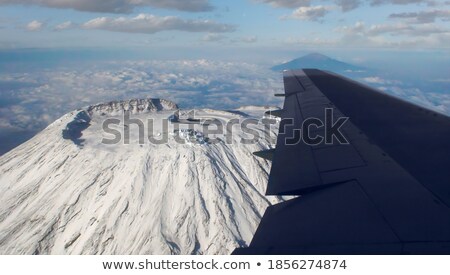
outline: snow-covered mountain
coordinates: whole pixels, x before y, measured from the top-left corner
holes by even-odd
[[[245,246],[249,243],[265,209],[270,203],[264,195],[270,163],[251,155],[255,151],[271,147],[269,137],[263,137],[253,144],[243,144],[239,140],[248,136],[236,126],[233,133],[216,134],[207,139],[204,132],[208,123],[220,121],[224,123],[232,119],[255,119],[261,117],[267,108],[247,107],[235,112],[212,110],[195,110],[195,118],[203,122],[203,126],[195,123],[183,125],[169,121],[167,130],[162,123],[173,117],[178,105],[166,100],[148,99],[106,103],[88,107],[66,114],[33,138],[0,158],[0,254],[229,254],[234,248]],[[147,127],[150,118],[155,130],[146,132],[144,143],[139,136],[137,118]],[[259,124],[253,126],[256,131],[275,137],[277,126],[269,130]],[[102,141],[112,139],[113,129],[123,137],[118,144],[109,145]],[[158,139],[167,137],[168,142],[158,145],[148,141],[147,137]],[[106,133],[102,123],[108,119],[114,122]],[[188,110],[177,110],[180,116],[193,113]],[[123,112],[131,114],[128,123]],[[195,128],[190,130],[182,130],[188,126]],[[278,202],[282,198],[274,198],[272,202]]]

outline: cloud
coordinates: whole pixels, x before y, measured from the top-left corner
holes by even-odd
[[[281,103],[279,98],[275,98],[272,94],[282,92],[282,83],[278,74],[269,70],[264,66],[250,64],[243,62],[221,61],[199,60],[134,61],[114,62],[114,66],[100,66],[96,64],[83,70],[69,67],[38,71],[34,73],[9,73],[0,75],[0,79],[7,77],[8,81],[16,83],[13,89],[10,93],[14,100],[8,100],[0,92],[0,128],[0,133],[5,129],[12,129],[36,131],[44,128],[51,122],[65,113],[78,108],[101,102],[106,102],[114,100],[151,97],[172,100],[186,108],[197,107],[204,107],[222,109],[230,109],[249,104],[276,105]]]
[[[402,86],[395,85],[389,86],[382,86],[377,88],[386,92],[415,103],[434,110],[446,114],[450,114],[450,96],[446,94],[429,92],[425,92],[421,89]]]
[[[75,26],[76,28],[76,24],[74,24],[74,23],[70,21],[65,21],[67,22],[64,22],[54,27],[55,32],[56,31],[60,31],[74,28]]]
[[[362,4],[361,1],[362,0],[337,0],[335,1],[338,6],[341,7],[342,11],[345,12],[353,10],[357,8]]]
[[[227,37],[221,34],[215,33],[209,33],[202,37],[202,41],[205,42],[215,42],[222,41],[227,38]]]
[[[448,48],[450,44],[450,29],[445,27],[439,26],[432,24],[407,24],[403,23],[391,24],[375,24],[367,26],[365,23],[360,21],[351,26],[344,26],[335,29],[335,32],[343,34],[336,46],[370,47],[387,48],[397,48],[401,49],[410,48]]]
[[[433,6],[437,5],[437,2],[433,0],[366,0],[368,1],[360,0],[329,0],[327,1],[324,0],[320,1],[314,1],[314,3],[326,3],[333,2],[340,7],[343,12],[347,12],[355,9],[365,4],[369,4],[375,6],[390,4],[400,5],[417,4],[425,4],[429,6]],[[307,7],[311,7],[311,0],[253,0],[261,3],[265,3],[269,4],[274,7],[292,8]],[[448,5],[449,1],[444,3]]]
[[[249,36],[239,37],[231,39],[228,39],[228,37],[224,35],[215,33],[209,33],[202,37],[201,41],[206,42],[219,42],[232,44],[239,43],[248,43],[246,44],[254,43],[258,41],[258,37],[256,36]]]
[[[200,12],[209,11],[213,9],[208,0],[128,0],[110,0],[112,1],[104,0],[0,0],[0,5],[5,5],[9,4],[18,5],[16,4],[25,5],[35,5],[55,8],[68,9],[72,9],[80,11],[113,13],[131,13],[136,7],[147,6],[158,8],[170,9],[193,12]]]
[[[163,31],[175,30],[189,32],[202,32],[219,33],[232,32],[236,30],[236,27],[231,25],[218,23],[210,20],[187,20],[174,16],[169,16],[161,17],[149,14],[140,14],[135,17],[131,18],[120,17],[116,18],[106,17],[101,17],[93,19],[83,24],[82,27],[86,29],[98,29],[116,32],[139,33],[144,33],[151,34]]]
[[[359,21],[352,26],[345,26],[337,29],[337,31],[342,32],[348,35],[358,35],[367,37],[371,37],[383,35],[405,36],[418,37],[426,37],[435,34],[450,34],[450,29],[445,28],[432,24],[428,24],[414,25],[402,23],[392,24],[374,24],[367,28],[364,22]]]
[[[291,15],[281,17],[283,18],[281,19],[295,19],[307,21],[317,21],[325,16],[332,8],[333,7],[320,5],[318,6],[304,7],[300,7],[293,11]]]
[[[304,7],[310,6],[310,0],[255,0],[262,3],[266,3],[271,5],[275,7],[293,8]]]
[[[0,93],[0,130],[1,135],[9,129],[35,132],[44,128],[52,121],[71,110],[97,103],[124,99],[154,97],[172,100],[184,108],[201,108],[230,109],[249,104],[266,105],[278,105],[282,103],[279,98],[273,97],[273,93],[283,93],[283,84],[278,73],[270,71],[265,66],[233,61],[215,61],[200,59],[198,60],[126,61],[116,61],[112,63],[96,63],[81,70],[77,67],[68,67],[40,70],[32,73],[16,72],[18,73],[6,72],[0,75],[0,80],[6,81],[9,88],[2,91],[10,91],[12,101],[5,97],[6,92]],[[385,81],[381,86],[405,98],[422,98],[450,114],[450,94],[432,94],[415,90],[400,90],[411,86],[406,82]],[[379,76],[374,74],[370,80],[378,81]],[[14,138],[18,137],[17,133],[12,133]],[[390,88],[395,85],[400,88]]]
[[[32,21],[25,26],[26,30],[33,32],[42,30],[45,25],[44,23],[36,20],[34,20]]]
[[[442,27],[431,24],[425,24],[414,26],[407,24],[398,23],[400,24],[385,24],[373,25],[367,29],[366,33],[371,36],[385,34],[397,35],[414,36],[423,36],[421,37],[428,36],[434,34],[438,34],[449,33],[450,30]]]
[[[368,76],[370,77],[366,77],[362,78],[363,81],[370,84],[375,84],[384,85],[388,84],[393,85],[393,84],[397,85],[401,85],[402,83],[401,81],[395,80],[390,80],[382,78],[378,76]]]
[[[422,4],[433,5],[434,3],[434,1],[430,0],[371,0],[371,5],[375,6],[385,4],[408,5],[411,4]]]
[[[411,12],[399,13],[395,13],[390,15],[389,17],[392,18],[405,19],[410,23],[430,23],[434,22],[438,19],[441,19],[445,21],[450,21],[450,10],[433,10],[429,11]]]
[[[450,42],[450,29],[432,24],[413,25],[404,23],[390,24],[379,24],[367,25],[361,21],[357,21],[354,25],[337,27],[333,31],[334,35],[330,36],[325,34],[313,33],[297,37],[289,37],[281,42],[284,44],[305,47],[313,49],[319,47],[342,47],[347,48],[352,47],[361,48],[398,48],[402,49],[409,48],[417,48],[421,49],[426,48],[449,48]]]
[[[246,37],[241,37],[236,40],[233,40],[237,42],[248,43],[254,43],[258,41],[258,37],[256,36],[244,36]]]
[[[387,5],[414,5],[412,4],[419,5],[426,5],[430,7],[435,6],[437,6],[445,3],[441,1],[429,0],[370,0],[370,5],[374,6]]]

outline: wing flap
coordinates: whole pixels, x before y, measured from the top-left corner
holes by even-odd
[[[303,254],[307,253],[322,254],[352,254],[360,246],[369,247],[373,253],[397,253],[401,251],[399,239],[356,181],[349,181],[320,190],[290,201],[269,207],[264,215],[251,243],[249,251],[241,250],[240,254],[250,253],[261,254],[281,253],[286,254]],[[348,202],[343,205],[342,200]]]

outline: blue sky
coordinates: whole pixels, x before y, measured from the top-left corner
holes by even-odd
[[[0,0],[0,48],[95,47],[161,47],[174,46],[197,47],[271,47],[286,48],[299,47],[312,49],[317,48],[344,48],[383,49],[387,48],[418,49],[448,49],[450,45],[450,5],[449,1],[391,0],[371,0],[367,1],[353,0],[232,0],[228,1],[206,0],[172,0],[166,1],[144,0],[93,1],[81,0],[16,0]],[[163,22],[166,16],[171,16],[171,23]],[[104,23],[98,20],[106,16]],[[114,3],[104,7],[105,2]],[[347,5],[353,8],[343,9]],[[137,5],[129,3],[142,3]]]

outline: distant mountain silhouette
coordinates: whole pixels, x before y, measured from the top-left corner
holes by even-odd
[[[312,53],[293,60],[270,68],[275,71],[281,71],[285,70],[294,69],[313,68],[333,71],[339,73],[357,71],[364,71],[364,68],[353,65],[336,60],[324,55],[317,53]]]

